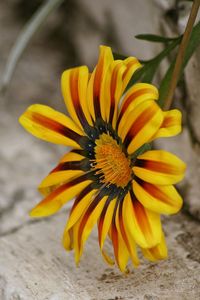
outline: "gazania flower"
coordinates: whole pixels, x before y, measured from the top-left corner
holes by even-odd
[[[156,102],[158,98],[158,91],[153,85],[142,83],[135,84],[126,91],[127,86],[134,72],[141,66],[136,58],[130,57],[124,60],[114,60],[110,47],[101,46],[99,59],[96,67],[90,75],[86,65],[68,70],[63,73],[61,82],[63,95],[70,117],[43,105],[31,105],[20,118],[20,122],[25,129],[37,137],[50,142],[73,148],[62,157],[58,164],[40,184],[39,191],[43,194],[44,198],[29,214],[34,217],[42,217],[54,214],[71,199],[75,198],[63,236],[63,244],[66,249],[75,251],[75,260],[78,264],[84,245],[95,224],[98,224],[99,245],[102,253],[107,262],[112,263],[111,259],[105,252],[103,247],[106,237],[110,238],[113,245],[115,259],[121,271],[125,272],[129,257],[136,267],[139,263],[137,252],[137,245],[141,248],[144,256],[153,261],[165,258],[168,255],[160,219],[160,214],[175,214],[181,207],[183,201],[173,185],[184,178],[185,164],[174,155],[163,150],[150,150],[149,143],[158,138],[176,135],[181,131],[181,114],[177,109],[163,112]]]

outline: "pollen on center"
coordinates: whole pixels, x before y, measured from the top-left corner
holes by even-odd
[[[94,167],[97,171],[95,173],[100,175],[101,182],[108,184],[114,184],[119,187],[124,187],[128,184],[131,179],[131,175],[132,171],[130,165],[130,161],[117,143],[110,135],[104,133],[94,142],[96,143],[95,150],[95,154]]]

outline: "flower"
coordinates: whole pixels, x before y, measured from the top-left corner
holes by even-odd
[[[172,184],[179,182],[184,177],[185,165],[179,158],[172,154],[163,150],[151,150],[149,143],[157,138],[173,136],[181,132],[181,113],[176,109],[164,112],[157,104],[158,92],[155,86],[145,83],[136,83],[126,91],[127,86],[134,72],[142,66],[135,57],[130,57],[124,60],[114,60],[111,49],[101,45],[98,63],[91,75],[86,66],[82,66],[67,70],[63,73],[61,81],[62,91],[69,117],[46,106],[37,104],[29,107],[20,118],[21,125],[33,135],[46,141],[71,147],[73,149],[62,157],[59,163],[40,184],[39,191],[43,194],[44,198],[29,214],[34,217],[45,217],[55,213],[72,198],[76,197],[73,205],[64,231],[63,244],[67,251],[74,249],[76,263],[78,263],[82,254],[84,245],[95,224],[98,223],[98,231],[99,245],[104,258],[109,263],[114,263],[103,248],[105,240],[109,236],[113,245],[115,259],[121,271],[126,272],[129,258],[136,267],[139,263],[136,246],[140,247],[145,257],[152,261],[163,259],[168,255],[160,219],[160,214],[172,214],[178,212],[182,205],[182,199]]]

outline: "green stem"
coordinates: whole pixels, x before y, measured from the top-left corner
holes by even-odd
[[[189,42],[193,27],[198,11],[200,4],[200,0],[194,0],[193,3],[188,21],[185,30],[178,52],[176,60],[175,65],[170,83],[169,88],[167,95],[165,99],[164,109],[166,110],[170,108],[171,105],[173,100],[173,96],[178,82],[182,66],[184,60],[185,52]]]

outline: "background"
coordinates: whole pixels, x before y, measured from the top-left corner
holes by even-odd
[[[160,140],[156,146],[174,152],[187,162],[188,166],[186,179],[179,187],[184,199],[184,208],[178,215],[162,218],[169,251],[169,260],[155,264],[142,260],[141,265],[137,270],[132,268],[129,276],[122,275],[116,267],[111,268],[104,264],[98,247],[96,230],[89,239],[79,268],[76,268],[73,259],[73,253],[66,253],[61,244],[62,233],[68,214],[68,207],[51,218],[35,220],[29,218],[28,212],[40,199],[37,187],[41,180],[56,164],[61,154],[67,150],[63,147],[52,145],[32,137],[21,128],[18,122],[19,117],[27,107],[33,103],[47,104],[58,110],[66,112],[60,91],[60,75],[64,69],[81,64],[85,64],[93,68],[97,61],[99,44],[105,44],[110,46],[118,53],[135,56],[142,59],[148,59],[154,56],[162,49],[162,45],[136,40],[134,36],[140,33],[151,33],[172,36],[182,33],[192,4],[186,1],[148,0],[67,0],[55,12],[51,14],[32,40],[16,68],[14,75],[5,95],[0,95],[0,279],[0,300],[49,299],[53,300],[72,299],[142,299],[146,300],[169,299],[200,299],[200,230],[199,226],[200,216],[200,187],[199,183],[200,173],[200,118],[200,48],[194,55],[187,67],[176,96],[175,107],[179,107],[183,112],[183,132],[180,136],[164,141]],[[0,80],[3,76],[8,54],[23,26],[43,1],[11,0],[0,0]],[[161,66],[156,82],[158,82],[169,62],[165,61]]]

